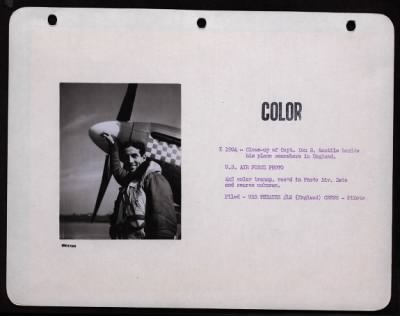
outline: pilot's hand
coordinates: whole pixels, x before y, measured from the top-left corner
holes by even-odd
[[[112,136],[107,133],[102,133],[101,136],[107,140],[107,141],[110,145],[114,145],[115,144],[115,140],[114,140],[113,136]]]

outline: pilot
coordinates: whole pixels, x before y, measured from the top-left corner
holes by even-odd
[[[113,175],[117,182],[121,185],[118,196],[115,202],[114,211],[111,217],[110,236],[113,239],[174,239],[177,231],[177,220],[174,206],[172,190],[168,181],[162,174],[160,165],[153,161],[146,159],[145,150],[145,145],[140,142],[133,142],[120,146],[118,140],[108,134],[104,133],[103,136],[108,142],[110,146],[111,164],[111,168]]]

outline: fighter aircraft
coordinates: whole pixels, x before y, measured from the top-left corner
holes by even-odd
[[[177,205],[181,205],[181,132],[179,128],[156,123],[140,122],[131,121],[131,117],[137,90],[137,84],[129,84],[124,98],[117,116],[116,121],[111,121],[101,122],[94,125],[89,129],[89,135],[93,142],[106,153],[102,177],[100,186],[94,209],[91,219],[92,223],[95,219],[111,178],[112,174],[111,170],[108,144],[102,135],[105,133],[116,137],[120,143],[126,143],[129,141],[140,141],[146,144],[146,156],[161,165],[163,175],[167,178],[172,188],[174,201]]]

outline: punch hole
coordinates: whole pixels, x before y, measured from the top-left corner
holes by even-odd
[[[356,27],[356,24],[354,20],[351,20],[347,21],[346,27],[348,31],[354,31]]]
[[[207,23],[205,18],[200,18],[197,20],[197,24],[199,28],[205,28]]]
[[[52,14],[51,13],[48,17],[48,24],[53,26],[57,24],[57,19],[56,15]]]

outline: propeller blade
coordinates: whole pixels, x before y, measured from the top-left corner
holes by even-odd
[[[128,84],[128,87],[122,103],[117,117],[117,121],[126,122],[130,120],[133,108],[135,98],[138,84]],[[105,161],[101,183],[98,194],[93,214],[92,215],[91,222],[94,221],[101,203],[106,191],[112,175],[111,171],[110,162],[110,157],[111,156],[107,155]]]
[[[121,105],[120,110],[118,114],[117,119],[119,121],[125,122],[130,120],[133,107],[137,89],[138,84],[128,84],[128,87],[123,101]]]
[[[101,183],[98,194],[94,210],[92,215],[91,222],[93,222],[94,221],[101,203],[109,183],[111,178],[112,173],[111,172],[110,161],[110,157],[111,156],[107,155],[105,161],[102,178]]]

